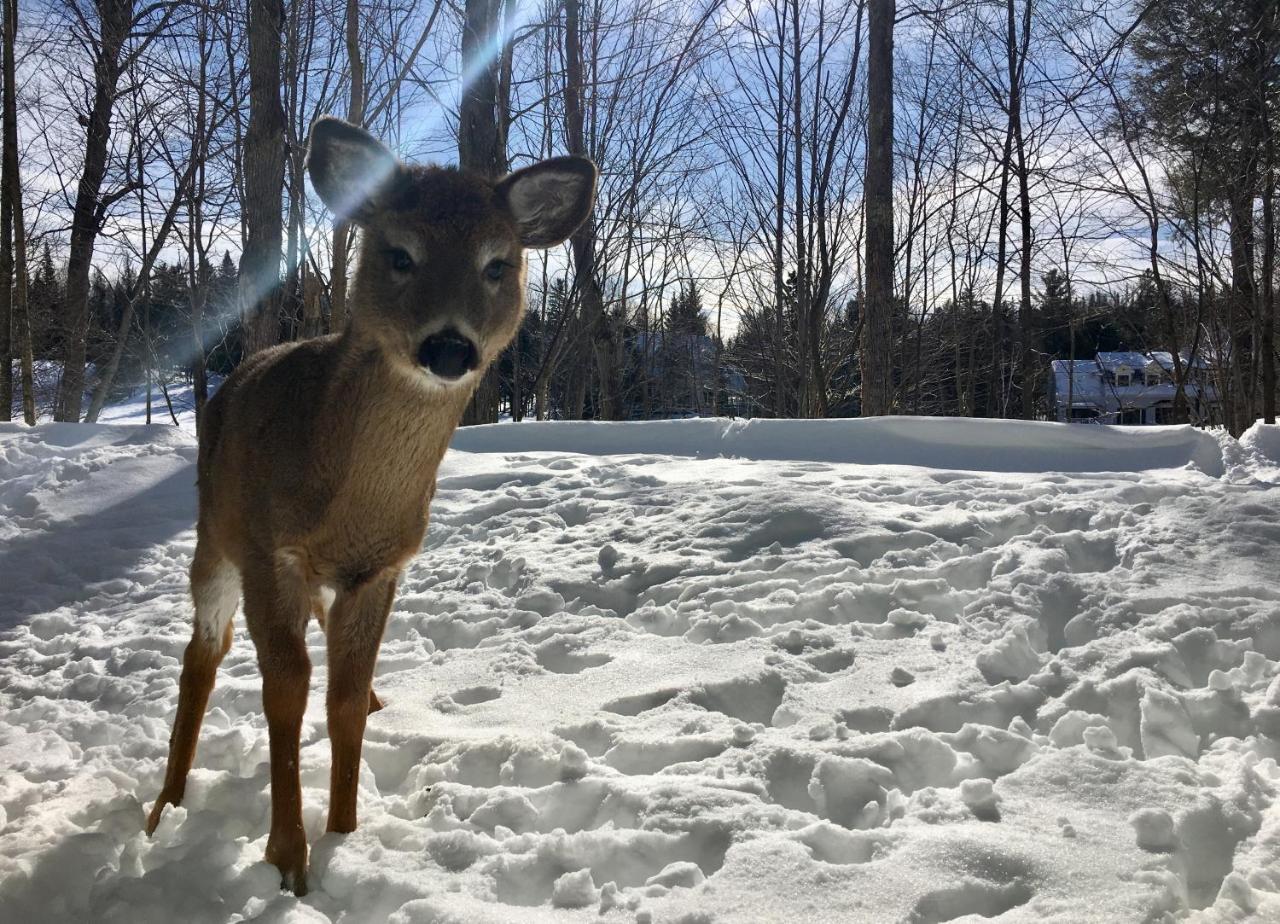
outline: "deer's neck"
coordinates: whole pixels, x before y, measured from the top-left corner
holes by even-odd
[[[351,447],[352,473],[364,481],[380,483],[382,490],[401,484],[408,493],[428,490],[474,388],[444,389],[428,385],[425,379],[416,379],[416,371],[395,365],[382,350],[348,331],[338,345],[339,357],[338,368],[327,403],[344,420],[345,426],[336,426]]]

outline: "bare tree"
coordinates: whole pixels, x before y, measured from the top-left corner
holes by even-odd
[[[360,27],[360,5],[358,0],[346,0],[344,36],[349,68],[349,103],[347,111],[347,121],[363,127],[365,118],[365,72],[359,37]],[[334,222],[332,244],[331,300],[332,323],[335,329],[340,329],[345,325],[347,314],[347,266],[349,243],[352,227],[342,216]]]
[[[891,412],[893,397],[892,315],[893,305],[893,32],[895,13],[895,0],[870,0],[868,72],[868,135],[865,189],[866,231],[866,278],[860,359],[862,370],[862,414],[881,415]]]
[[[134,190],[129,184],[104,194],[101,189],[107,172],[112,112],[117,98],[120,79],[139,60],[151,43],[165,33],[175,6],[168,1],[135,7],[133,0],[99,0],[91,11],[78,0],[66,0],[76,38],[92,51],[93,79],[88,110],[78,114],[85,128],[85,152],[72,214],[66,288],[68,332],[56,417],[62,421],[79,421],[85,382],[89,284],[95,241],[111,206]]]
[[[461,38],[463,84],[459,112],[458,138],[459,166],[494,178],[507,172],[506,125],[508,117],[501,90],[504,82],[503,70],[511,68],[508,53],[511,37],[504,24],[504,12],[509,6],[508,0],[466,0]],[[497,422],[499,409],[498,364],[494,364],[486,372],[463,417],[463,425]]]
[[[3,0],[3,165],[0,174],[0,368],[3,377],[0,383],[0,419],[10,420],[12,415],[12,366],[16,336],[19,361],[24,420],[29,425],[35,425],[32,346],[27,306],[28,288],[26,253],[26,236],[18,152],[16,106],[15,45],[19,19],[17,0]]]
[[[249,0],[249,121],[244,143],[244,199],[242,205],[246,231],[240,268],[240,294],[246,351],[252,353],[272,345],[278,340],[281,308],[280,271],[283,244],[282,209],[285,157],[285,121],[280,92],[283,13],[281,0]]]
[[[601,417],[610,420],[620,419],[622,410],[619,398],[620,382],[612,325],[605,311],[603,295],[596,273],[595,258],[596,221],[593,215],[581,225],[571,238],[577,292],[582,308],[596,362],[599,380]],[[585,90],[583,67],[582,12],[579,0],[564,0],[565,82],[565,118],[568,153],[588,156],[584,120]]]

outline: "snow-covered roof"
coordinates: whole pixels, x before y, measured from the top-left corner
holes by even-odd
[[[1166,376],[1149,385],[1143,372],[1172,369],[1172,354],[1162,351],[1145,354],[1134,351],[1102,351],[1090,360],[1052,360],[1049,387],[1050,402],[1065,406],[1069,400],[1072,407],[1088,407],[1114,411],[1124,408],[1143,408],[1172,401],[1176,388]],[[1217,399],[1212,387],[1198,388],[1196,383],[1186,382],[1187,394],[1197,394],[1210,401]],[[1116,385],[1115,372],[1123,367],[1139,374],[1126,385]],[[1196,366],[1203,369],[1203,362],[1198,360]]]
[[[1166,351],[1152,351],[1149,355],[1153,361],[1167,371],[1172,372],[1174,368],[1172,352]],[[1203,356],[1198,355],[1192,358],[1184,354],[1180,359],[1184,368],[1193,368],[1199,370],[1207,369],[1208,365]]]
[[[1052,365],[1052,387],[1061,403],[1066,403],[1069,393],[1073,404],[1080,405],[1098,404],[1103,396],[1103,383],[1101,370],[1094,358],[1086,360],[1053,360]],[[1074,378],[1074,386],[1070,380]]]
[[[1153,360],[1143,353],[1135,351],[1107,351],[1097,353],[1096,359],[1098,364],[1105,370],[1111,372],[1123,367],[1135,370],[1143,369]]]

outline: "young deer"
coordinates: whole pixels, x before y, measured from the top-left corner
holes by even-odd
[[[327,713],[332,752],[328,831],[349,832],[355,828],[358,772],[366,715],[381,707],[370,684],[399,573],[421,546],[440,461],[477,382],[520,326],[524,304],[524,248],[546,248],[564,241],[590,213],[597,169],[584,157],[555,157],[495,181],[450,169],[403,165],[372,136],[340,120],[325,116],[313,125],[307,165],[314,186],[329,208],[362,228],[358,265],[351,288],[352,317],[343,333],[268,349],[247,359],[217,392],[204,411],[198,457],[199,520],[190,583],[195,606],[194,633],[185,653],[165,781],[146,826],[153,833],[167,804],[180,805],[217,667],[232,643],[232,619],[241,593],[246,624],[257,651],[270,744],[272,818],[265,856],[281,870],[284,887],[304,895],[307,847],[301,814],[299,740],[311,673],[304,632],[313,613],[326,631],[328,668]]]

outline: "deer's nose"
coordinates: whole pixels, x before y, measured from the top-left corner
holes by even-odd
[[[425,368],[444,379],[456,379],[479,366],[479,352],[473,341],[453,328],[448,328],[423,339],[418,351],[418,362]]]

